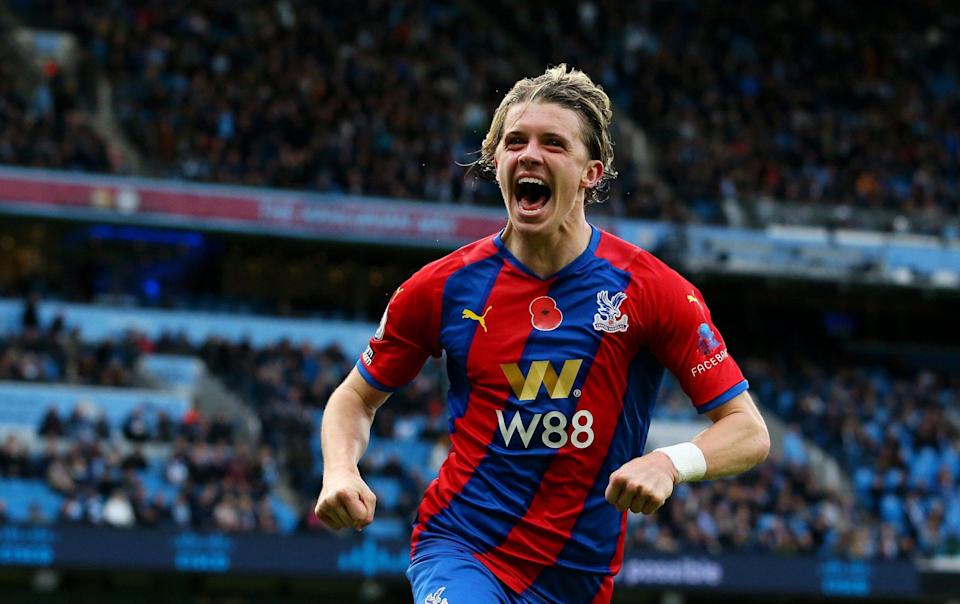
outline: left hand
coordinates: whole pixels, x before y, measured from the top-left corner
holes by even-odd
[[[655,451],[646,455],[632,459],[611,474],[605,494],[606,500],[615,506],[622,513],[628,509],[635,513],[651,514],[661,507],[673,492],[674,487],[679,479],[679,475],[672,461],[663,452]]]

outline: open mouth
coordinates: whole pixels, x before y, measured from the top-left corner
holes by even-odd
[[[515,187],[515,197],[523,214],[534,215],[540,212],[549,201],[552,194],[550,187],[541,179],[530,177],[524,177],[519,179]]]

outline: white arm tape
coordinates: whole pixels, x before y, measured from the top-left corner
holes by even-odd
[[[707,467],[706,461],[702,450],[695,444],[691,442],[686,442],[656,449],[655,450],[663,453],[669,457],[673,463],[679,475],[680,482],[696,481],[702,479],[706,473]]]

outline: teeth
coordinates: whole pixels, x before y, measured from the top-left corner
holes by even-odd
[[[524,177],[518,180],[518,184],[522,184],[527,183],[539,185],[546,186],[546,183],[542,180],[537,178],[529,177]]]

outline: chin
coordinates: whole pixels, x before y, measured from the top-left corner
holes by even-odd
[[[534,220],[521,216],[512,213],[509,218],[511,224],[514,229],[519,232],[534,233],[542,232],[551,228],[552,221],[549,216],[540,217]]]

